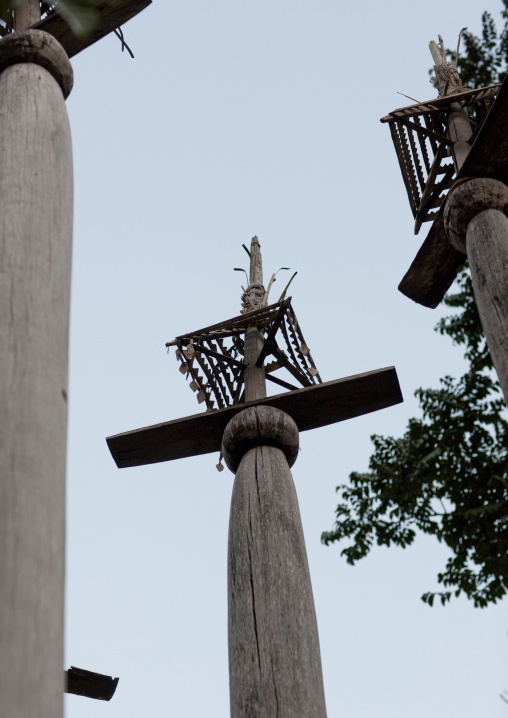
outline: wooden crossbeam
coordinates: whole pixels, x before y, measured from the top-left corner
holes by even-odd
[[[270,375],[272,374],[265,373],[265,379],[270,381],[278,385],[290,390],[298,390],[298,387],[295,386],[275,376]]]
[[[445,295],[465,261],[465,255],[453,248],[447,238],[443,222],[444,204],[443,204],[426,238],[409,269],[399,285],[399,290],[412,300],[427,307],[434,308],[438,305]],[[454,184],[464,178],[493,178],[508,184],[508,134],[506,130],[508,123],[508,77],[502,84],[496,99],[479,132],[468,155],[458,173]]]
[[[113,4],[101,4],[96,8],[97,16],[96,26],[90,35],[83,37],[77,37],[63,18],[55,12],[31,27],[47,32],[54,36],[62,45],[70,58],[74,56],[124,24],[150,5],[153,0],[120,0]]]
[[[345,420],[397,404],[403,400],[395,368],[389,367],[324,383],[211,412],[204,413],[108,437],[106,441],[117,466],[123,468],[166,461],[219,451],[225,427],[232,417],[249,406],[266,405],[275,407],[289,414],[297,424],[299,431],[305,431]]]

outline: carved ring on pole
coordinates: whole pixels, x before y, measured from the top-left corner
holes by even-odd
[[[232,472],[236,472],[244,455],[252,448],[263,446],[271,446],[281,449],[285,455],[290,467],[295,463],[299,448],[299,434],[297,426],[293,419],[286,413],[274,407],[266,406],[254,406],[246,409],[235,415],[228,424],[224,432],[222,443],[222,453],[226,464]]]
[[[444,223],[449,240],[456,249],[466,254],[466,238],[467,228],[472,219],[481,213],[488,210],[498,210],[508,217],[508,187],[503,183],[497,180],[486,178],[476,178],[472,179],[466,179],[451,190],[446,202],[444,213]]]
[[[0,40],[0,73],[10,66],[21,63],[32,63],[41,66],[49,72],[60,86],[65,100],[69,95],[73,86],[73,71],[67,55],[61,44],[50,34],[39,30],[29,29],[9,34]]]

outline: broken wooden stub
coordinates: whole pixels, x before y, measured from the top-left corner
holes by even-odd
[[[63,650],[65,523],[65,476],[67,417],[68,340],[73,194],[72,161],[70,131],[64,98],[72,86],[72,70],[64,50],[51,35],[30,29],[0,40],[0,58],[4,68],[0,75],[0,307],[0,399],[2,430],[0,434],[0,464],[3,470],[0,491],[0,713],[11,718],[59,718],[63,712]]]
[[[115,678],[102,674],[71,666],[70,670],[64,671],[64,690],[66,693],[73,694],[97,700],[110,701],[116,690],[120,678]]]
[[[326,713],[317,624],[307,557],[297,497],[288,463],[294,463],[298,452],[298,430],[294,421],[285,413],[269,406],[256,406],[237,414],[225,429],[223,443],[223,454],[228,467],[236,473],[231,504],[228,553],[229,645],[231,718],[289,716],[304,718],[323,718]]]
[[[466,180],[451,191],[445,207],[444,220],[447,233],[451,243],[457,249],[467,255],[472,278],[474,293],[480,317],[491,355],[505,398],[508,404],[508,200],[508,187],[502,182],[492,179],[483,178]]]

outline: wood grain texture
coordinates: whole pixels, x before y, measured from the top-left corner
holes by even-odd
[[[69,308],[73,190],[70,130],[62,90],[46,69],[34,64],[21,64],[8,67],[0,76],[0,307],[0,399],[2,430],[0,434],[0,463],[2,470],[0,490],[0,713],[9,718],[59,718],[63,712],[63,647],[65,523],[65,482]]]
[[[14,17],[14,28],[17,32],[23,30],[40,21],[41,16],[40,1],[38,0],[23,0],[20,6],[15,10]]]
[[[266,390],[265,371],[264,366],[257,366],[256,363],[264,345],[264,337],[263,332],[259,330],[255,326],[248,328],[245,334],[245,346],[244,361],[246,365],[244,374],[245,392],[245,402],[266,398]]]
[[[108,437],[107,442],[117,466],[122,468],[166,461],[219,451],[225,427],[234,415],[249,406],[260,405],[274,406],[290,415],[297,424],[299,431],[305,431],[365,414],[402,402],[402,396],[395,368],[389,367],[265,398],[261,400],[229,407],[218,411],[204,413]]]
[[[110,33],[117,28],[124,24],[150,5],[153,0],[122,0],[112,5],[103,4],[97,7],[98,18],[96,29],[90,34],[82,38],[75,35],[62,17],[55,13],[37,23],[33,27],[44,31],[54,36],[62,45],[70,58],[74,56]]]
[[[259,447],[248,451],[243,458],[236,476],[233,490],[230,519],[228,553],[229,649],[231,718],[324,718],[326,714],[317,625],[308,564],[297,498],[290,470],[282,450],[272,447]]]
[[[498,210],[490,209],[479,214],[468,224],[466,245],[475,298],[491,356],[506,400],[508,405],[508,218]]]
[[[413,301],[431,308],[435,308],[446,294],[463,262],[464,258],[450,244],[445,231],[443,221],[444,204],[409,269],[399,285],[399,290]],[[480,132],[477,136],[457,175],[456,182],[468,177],[496,179],[506,184],[508,183],[508,134],[506,130],[508,123],[508,78],[506,78]]]

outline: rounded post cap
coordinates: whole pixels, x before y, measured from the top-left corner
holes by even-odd
[[[299,448],[299,434],[297,426],[293,419],[283,411],[270,406],[259,405],[250,407],[235,415],[227,425],[222,439],[222,453],[226,464],[232,472],[236,472],[244,455],[252,448],[263,446],[271,446],[281,449],[285,455],[290,467],[295,463]]]
[[[73,86],[73,71],[68,57],[62,45],[50,34],[40,30],[30,28],[22,31],[10,33],[0,40],[0,73],[10,66],[21,63],[33,63],[41,66],[49,72],[60,86],[65,100],[69,95]]]

